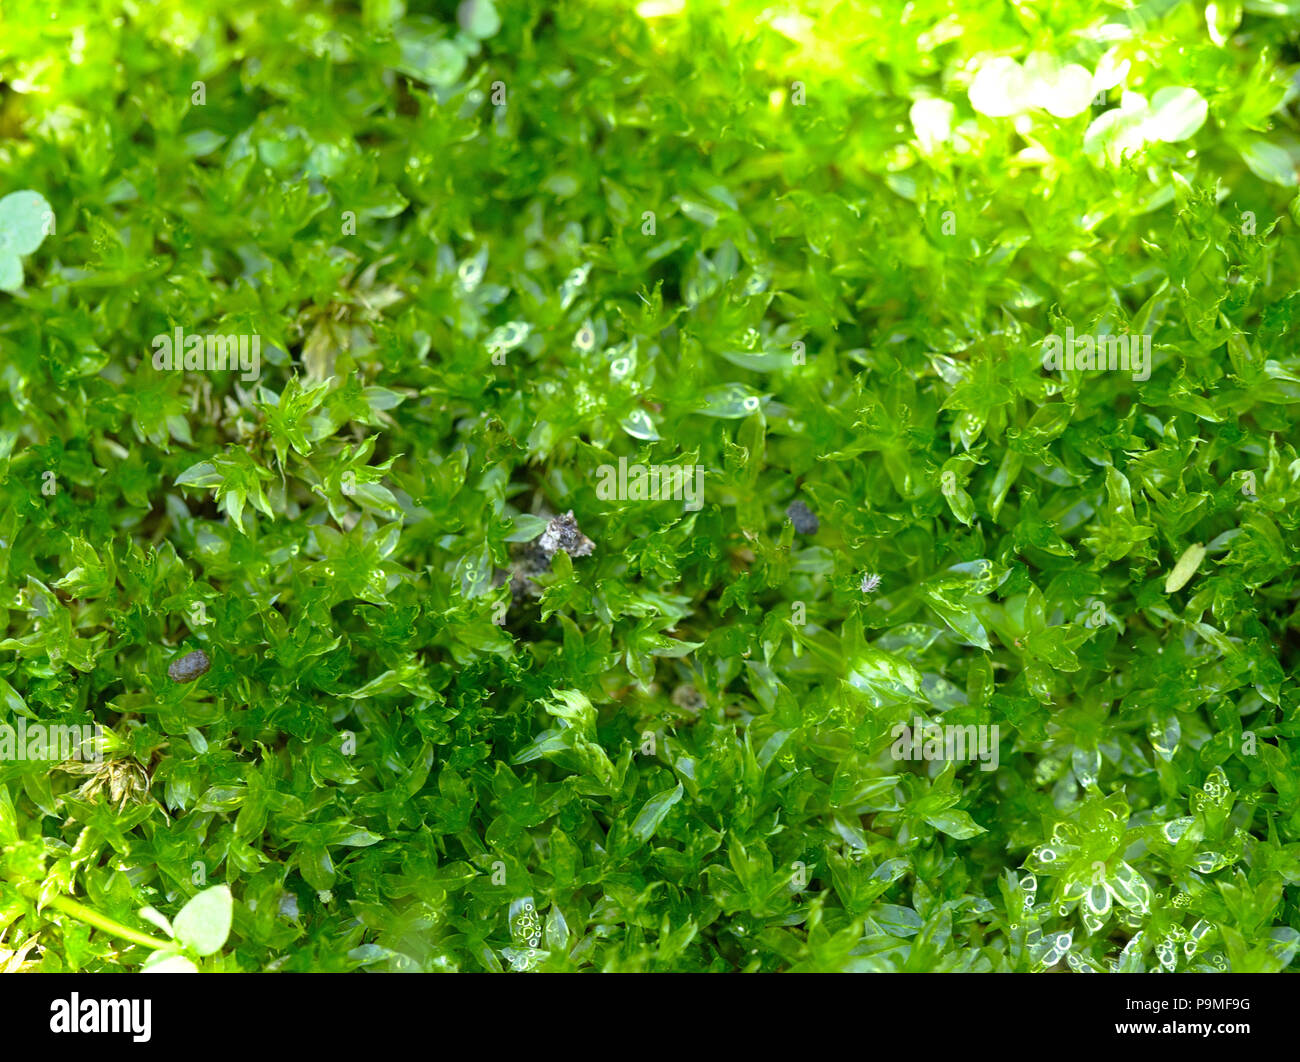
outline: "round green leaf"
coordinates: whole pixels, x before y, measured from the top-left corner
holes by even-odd
[[[458,20],[462,29],[471,36],[483,40],[493,36],[501,29],[501,20],[492,0],[463,0],[458,9]]]
[[[1171,143],[1189,138],[1199,130],[1206,120],[1208,113],[1207,103],[1195,89],[1184,87],[1167,87],[1157,91],[1151,99],[1149,116],[1144,133],[1150,139],[1157,139]]]
[[[202,956],[213,954],[223,946],[231,928],[233,913],[233,898],[228,886],[220,885],[205,890],[191,899],[174,919],[174,927],[176,938]]]
[[[403,72],[436,86],[445,88],[454,84],[464,72],[467,61],[464,52],[450,41],[430,39],[427,35],[400,39],[401,61],[398,68]]]
[[[909,116],[917,139],[924,154],[934,154],[951,136],[957,109],[953,104],[945,100],[934,98],[926,98],[915,101],[910,108]]]
[[[1032,105],[1028,98],[1029,83],[1024,71],[1016,61],[1008,57],[998,57],[985,64],[977,73],[968,90],[968,97],[973,108],[980,113],[993,117],[1009,117]]]
[[[1289,153],[1285,149],[1262,138],[1256,138],[1241,149],[1241,156],[1253,173],[1264,180],[1284,186],[1292,186],[1297,183],[1296,168]]]
[[[1054,116],[1064,118],[1079,115],[1090,107],[1094,94],[1091,76],[1085,68],[1077,64],[1069,64],[1060,69],[1050,83],[1043,85],[1041,95],[1036,94],[1038,104]]]
[[[30,254],[36,250],[53,227],[53,212],[48,202],[39,193],[32,191],[18,191],[0,199],[0,237],[4,242],[4,250],[12,254],[25,255]]]
[[[0,290],[11,292],[17,291],[22,287],[23,273],[21,262],[17,256],[9,253],[0,253]]]
[[[1112,165],[1118,165],[1126,154],[1141,150],[1144,144],[1143,129],[1147,114],[1145,110],[1127,110],[1123,108],[1114,108],[1099,115],[1091,124],[1084,136],[1084,149],[1088,156],[1100,165],[1108,162]]]
[[[157,951],[152,954],[139,969],[141,973],[164,973],[168,974],[183,973],[195,973],[199,972],[197,967],[191,960],[180,954],[169,951]]]

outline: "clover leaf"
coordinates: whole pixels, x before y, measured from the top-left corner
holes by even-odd
[[[0,200],[0,290],[14,292],[22,287],[23,273],[20,257],[34,252],[53,229],[54,215],[49,203],[37,192],[26,190],[9,194]]]

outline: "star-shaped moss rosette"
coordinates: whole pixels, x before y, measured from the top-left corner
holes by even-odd
[[[22,288],[23,276],[21,257],[35,252],[53,228],[53,210],[43,196],[33,191],[26,190],[12,193],[0,200],[0,290],[13,292]]]

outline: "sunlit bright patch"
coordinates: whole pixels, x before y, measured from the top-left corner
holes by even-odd
[[[968,98],[976,111],[991,117],[1008,117],[1024,109],[1029,105],[1028,94],[1028,83],[1024,71],[1016,61],[1008,57],[996,57],[980,67],[968,90]]]
[[[646,19],[679,15],[683,12],[685,5],[685,0],[644,0],[636,6],[636,12],[641,18]]]
[[[771,19],[770,25],[778,32],[795,42],[803,44],[811,43],[813,36],[814,23],[812,19],[806,16],[794,13],[788,13],[779,15]]]
[[[924,153],[932,154],[951,137],[956,108],[952,103],[941,99],[926,98],[915,101],[910,109],[909,115],[917,139]]]

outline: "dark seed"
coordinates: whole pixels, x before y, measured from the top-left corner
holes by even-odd
[[[181,683],[192,682],[207,672],[210,667],[210,659],[202,650],[197,650],[173,661],[168,668],[168,675],[174,681]]]
[[[697,715],[706,705],[706,701],[693,684],[684,684],[677,687],[672,694],[671,699],[674,704],[688,711],[693,715]]]
[[[509,573],[501,571],[494,585],[499,585],[509,577],[513,602],[517,604],[523,599],[540,597],[543,589],[533,578],[549,571],[555,554],[562,551],[574,557],[586,557],[594,551],[595,543],[580,531],[572,510],[564,514],[551,518],[540,536],[531,542],[513,546],[511,550],[511,564]]]
[[[786,510],[787,515],[797,532],[806,535],[813,535],[819,530],[819,522],[817,518],[801,500],[795,500]]]
[[[561,516],[552,518],[538,540],[538,545],[548,561],[558,551],[562,550],[573,557],[585,557],[593,552],[595,543],[580,532],[572,509]]]

